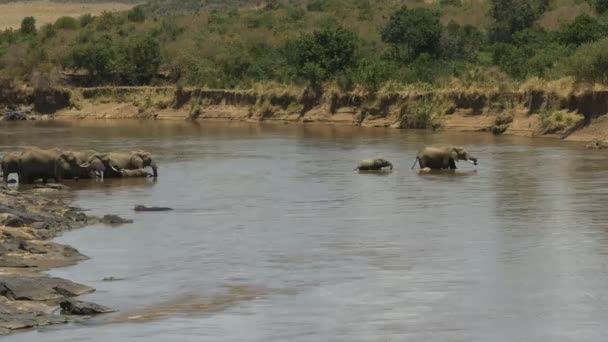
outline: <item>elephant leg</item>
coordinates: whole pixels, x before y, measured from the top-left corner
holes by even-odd
[[[455,170],[457,169],[454,159],[450,158],[449,161],[449,169]]]

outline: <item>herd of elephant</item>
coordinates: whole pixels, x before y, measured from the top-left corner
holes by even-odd
[[[18,151],[4,154],[0,162],[3,180],[7,182],[10,174],[17,173],[20,184],[29,184],[41,179],[45,183],[50,179],[60,182],[64,179],[138,177],[158,177],[158,167],[149,152],[141,151],[99,153],[93,150],[81,151],[55,149],[46,149],[33,147]],[[477,159],[462,147],[454,146],[429,146],[419,151],[412,169],[418,164],[422,170],[441,170],[445,169],[454,170],[458,161],[462,160],[471,162],[477,166]],[[355,170],[365,171],[380,170],[387,167],[392,170],[393,166],[391,162],[382,158],[375,158],[361,161]],[[154,173],[148,173],[143,169],[149,166]]]
[[[457,170],[456,163],[461,160],[467,161],[477,165],[477,158],[472,155],[462,147],[456,146],[430,146],[422,149],[418,152],[412,170],[418,162],[421,170],[429,171],[430,170]],[[382,158],[377,158],[375,159],[369,159],[360,161],[359,164],[355,170],[366,171],[372,171],[381,170],[388,167],[392,170],[393,166],[391,162]]]
[[[92,150],[84,151],[64,150],[55,148],[47,149],[34,147],[4,154],[0,162],[3,180],[7,182],[10,174],[17,174],[20,184],[29,184],[41,179],[45,184],[49,179],[53,179],[57,182],[67,179],[96,178],[141,177],[158,177],[157,166],[150,153],[141,150],[126,152],[119,152],[99,153]],[[149,166],[154,173],[150,174],[143,169]]]

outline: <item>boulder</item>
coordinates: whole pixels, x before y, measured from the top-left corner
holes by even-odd
[[[15,300],[23,300],[40,301],[64,299],[66,297],[72,297],[96,291],[94,289],[87,286],[75,283],[66,279],[41,276],[26,277],[10,275],[0,275],[0,295]]]

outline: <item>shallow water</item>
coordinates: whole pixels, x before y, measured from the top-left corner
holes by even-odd
[[[51,145],[102,150],[146,149],[154,153],[160,165],[158,181],[139,179],[67,182],[76,191],[76,204],[96,214],[117,214],[134,219],[136,223],[119,227],[94,226],[65,234],[57,240],[74,246],[92,258],[75,266],[54,270],[49,273],[92,286],[98,291],[83,298],[119,309],[119,313],[103,316],[84,324],[56,327],[4,337],[9,341],[403,341],[605,341],[608,331],[608,211],[604,210],[608,191],[608,153],[582,150],[579,145],[553,140],[504,137],[470,133],[438,133],[310,125],[298,126],[216,123],[99,122],[67,125],[20,123],[0,126],[0,150],[10,150],[12,146]],[[460,162],[458,172],[420,175],[410,170],[416,151],[425,144],[460,144],[479,157],[478,167]],[[378,155],[392,161],[396,170],[385,174],[352,172],[358,160]],[[173,207],[175,211],[136,213],[131,209],[137,204]],[[103,282],[109,275],[123,280]]]

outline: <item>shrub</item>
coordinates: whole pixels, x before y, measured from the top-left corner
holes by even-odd
[[[597,19],[593,18],[586,14],[582,14],[575,18],[575,20],[571,23],[563,26],[558,33],[559,39],[563,44],[569,44],[577,46],[586,43],[597,41],[605,35],[607,31],[605,26],[599,23]]]
[[[334,28],[326,28],[320,31],[316,31],[311,34],[304,34],[300,38],[288,43],[286,47],[287,60],[289,65],[294,69],[296,74],[305,79],[313,86],[318,86],[322,82],[355,65],[357,48],[355,35],[352,32],[340,27]]]
[[[543,134],[564,133],[576,127],[584,118],[582,115],[564,110],[558,111],[550,111],[546,110],[539,115],[539,119],[542,131]]]
[[[80,26],[79,22],[74,18],[65,16],[58,19],[57,19],[55,23],[55,27],[60,30],[76,30]]]
[[[128,11],[127,16],[128,21],[133,22],[144,22],[146,18],[142,7],[140,6],[135,6],[135,7]]]
[[[445,59],[472,59],[484,44],[485,40],[484,34],[474,26],[468,25],[461,26],[452,21],[450,22],[442,33],[440,41],[440,48],[441,56]]]
[[[23,34],[35,34],[37,30],[36,27],[36,22],[35,18],[30,16],[31,17],[26,17],[22,20],[21,24],[20,31]]]
[[[596,42],[581,45],[572,56],[563,60],[556,68],[559,70],[564,70],[568,74],[575,77],[577,80],[593,82],[608,83],[608,37]]]
[[[94,20],[93,16],[90,14],[85,14],[81,16],[80,16],[78,20],[81,27],[85,27],[92,23]]]
[[[514,33],[531,27],[534,23],[546,10],[549,6],[549,0],[491,0],[491,6],[490,15],[495,21],[492,27],[492,36],[495,41],[510,41],[511,37]]]
[[[407,61],[417,57],[424,52],[434,56],[438,52],[439,40],[441,36],[442,27],[439,20],[439,16],[436,12],[423,8],[419,8],[409,9],[404,6],[393,14],[390,18],[388,23],[382,31],[382,41],[391,45],[393,48],[396,59],[400,61]]]

